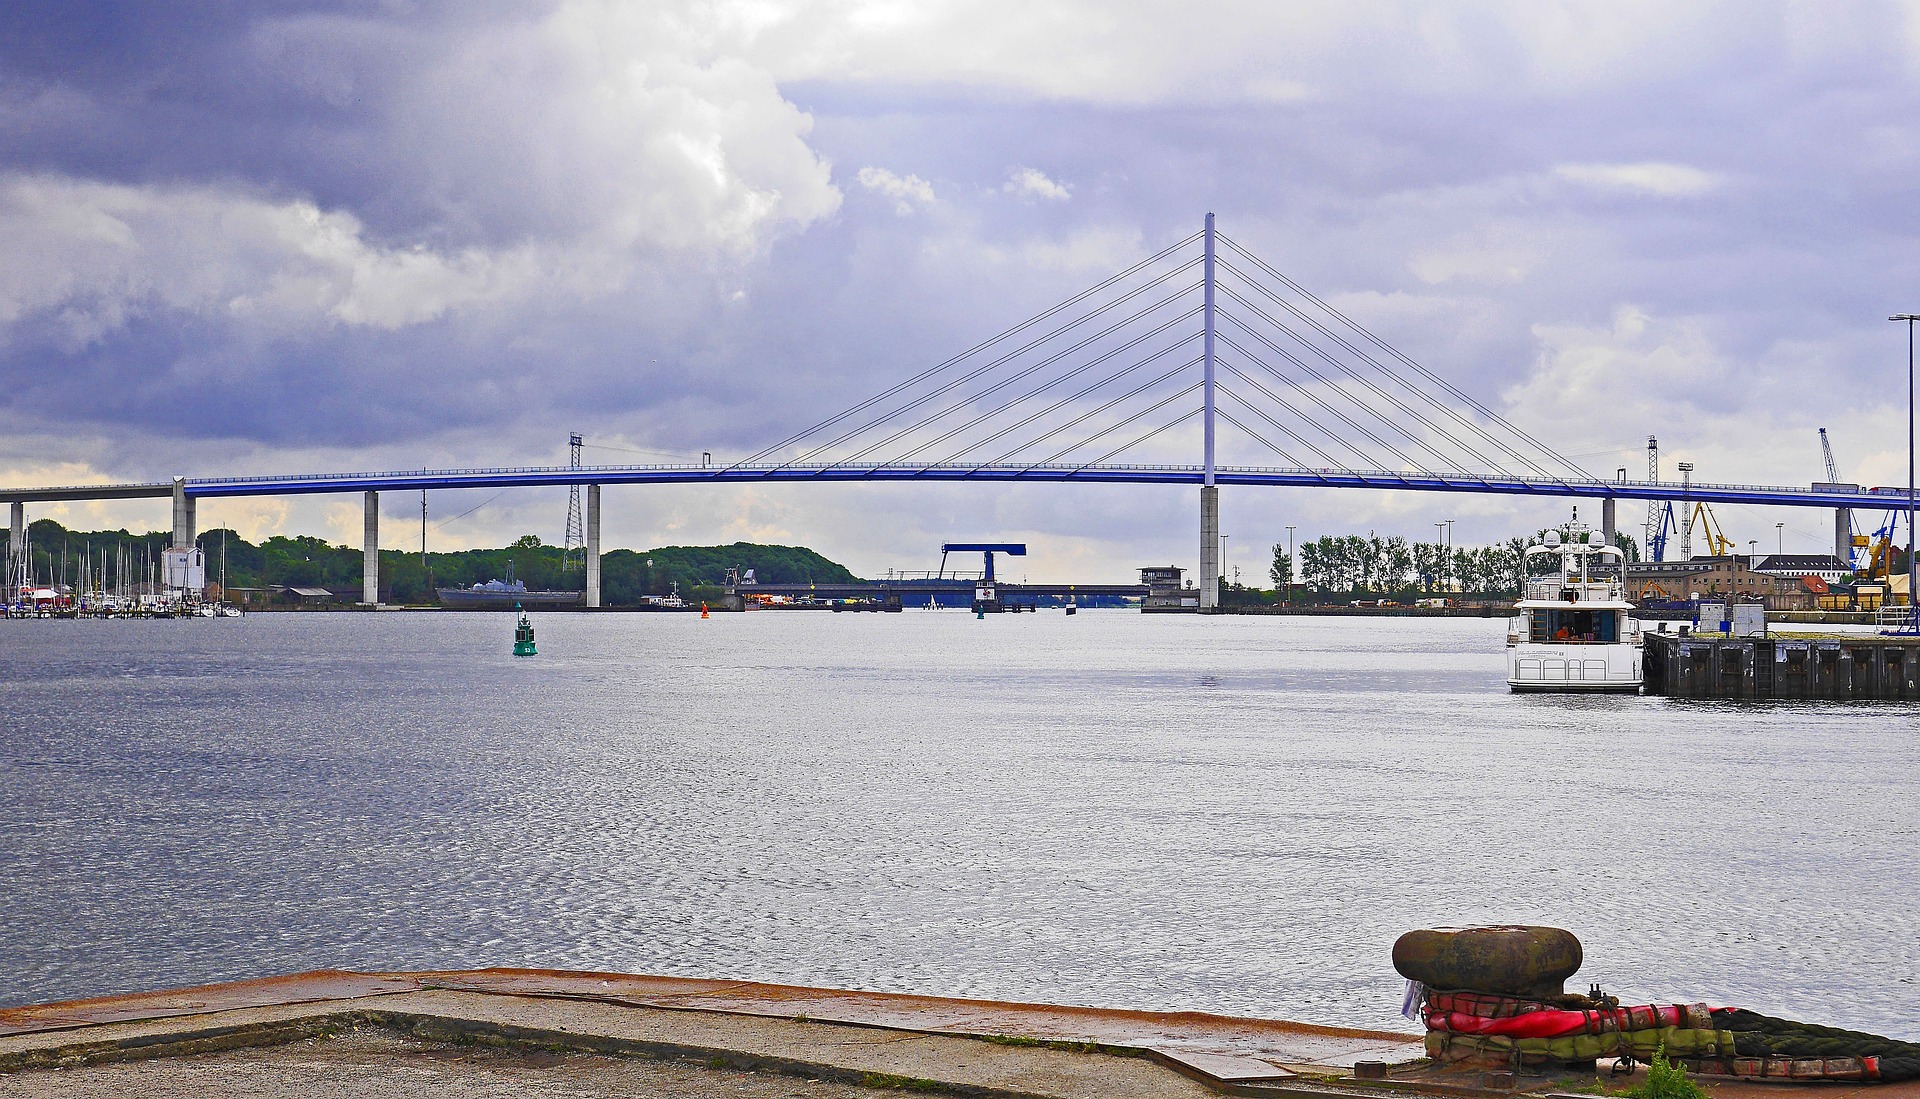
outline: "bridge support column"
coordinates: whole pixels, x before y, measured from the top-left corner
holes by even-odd
[[[1209,613],[1217,609],[1219,600],[1220,556],[1218,494],[1218,485],[1206,485],[1200,489],[1200,507],[1201,545],[1199,591],[1199,608],[1202,613]]]
[[[602,606],[600,534],[601,520],[601,485],[591,483],[587,488],[584,537],[585,575],[585,605],[592,610]]]
[[[11,523],[8,545],[7,564],[9,571],[5,584],[11,586],[18,578],[17,571],[25,549],[26,528],[24,502],[14,500],[11,504]],[[0,599],[0,602],[10,601],[14,593],[8,592],[5,599]]]
[[[1616,545],[1617,527],[1617,501],[1611,497],[1603,498],[1602,507],[1602,525],[1603,541],[1605,545],[1612,546]]]
[[[1850,568],[1852,561],[1852,523],[1849,509],[1841,508],[1835,510],[1835,556]]]
[[[364,493],[363,566],[363,587],[361,605],[379,606],[379,553],[378,536],[379,514],[379,492],[369,490]]]
[[[175,477],[173,484],[173,526],[172,547],[176,549],[192,549],[197,536],[197,500],[185,493],[185,478]]]

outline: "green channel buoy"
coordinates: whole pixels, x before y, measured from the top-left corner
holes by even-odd
[[[526,656],[537,655],[533,628],[520,604],[516,603],[516,610],[520,610],[520,616],[516,627],[513,651],[514,656]]]

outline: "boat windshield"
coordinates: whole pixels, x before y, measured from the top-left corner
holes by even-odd
[[[1619,641],[1619,619],[1622,612],[1615,610],[1561,609],[1542,609],[1531,610],[1530,640],[1537,643],[1615,643]]]

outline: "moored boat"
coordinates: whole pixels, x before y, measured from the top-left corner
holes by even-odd
[[[1601,535],[1575,523],[1564,540],[1558,531],[1548,531],[1542,544],[1526,547],[1524,561],[1553,556],[1556,567],[1552,575],[1523,576],[1524,587],[1509,626],[1507,642],[1508,686],[1515,692],[1638,693],[1643,682],[1642,639],[1639,623],[1630,615],[1635,606],[1625,598],[1623,577],[1624,555],[1616,546],[1603,544]]]
[[[516,604],[525,607],[557,607],[582,605],[585,593],[578,591],[552,591],[530,590],[519,580],[503,581],[495,579],[463,588],[436,588],[442,606],[454,609],[512,609]]]

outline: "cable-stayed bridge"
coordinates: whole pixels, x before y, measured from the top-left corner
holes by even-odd
[[[1223,485],[1430,491],[1598,499],[1609,538],[1619,499],[1837,508],[1890,505],[1888,496],[1837,485],[1794,487],[1600,479],[1451,382],[1397,350],[1215,228],[1210,214],[1203,230],[956,355],[736,461],[675,464],[500,467],[245,477],[183,477],[164,482],[0,490],[13,505],[13,552],[19,554],[26,502],[173,497],[175,547],[192,546],[199,498],[365,493],[368,592],[377,592],[378,493],[385,491],[587,485],[585,532],[588,606],[598,605],[600,488],[604,485],[787,482],[1077,482],[1196,485],[1201,491],[1200,592],[1204,609],[1218,595],[1218,488]]]

